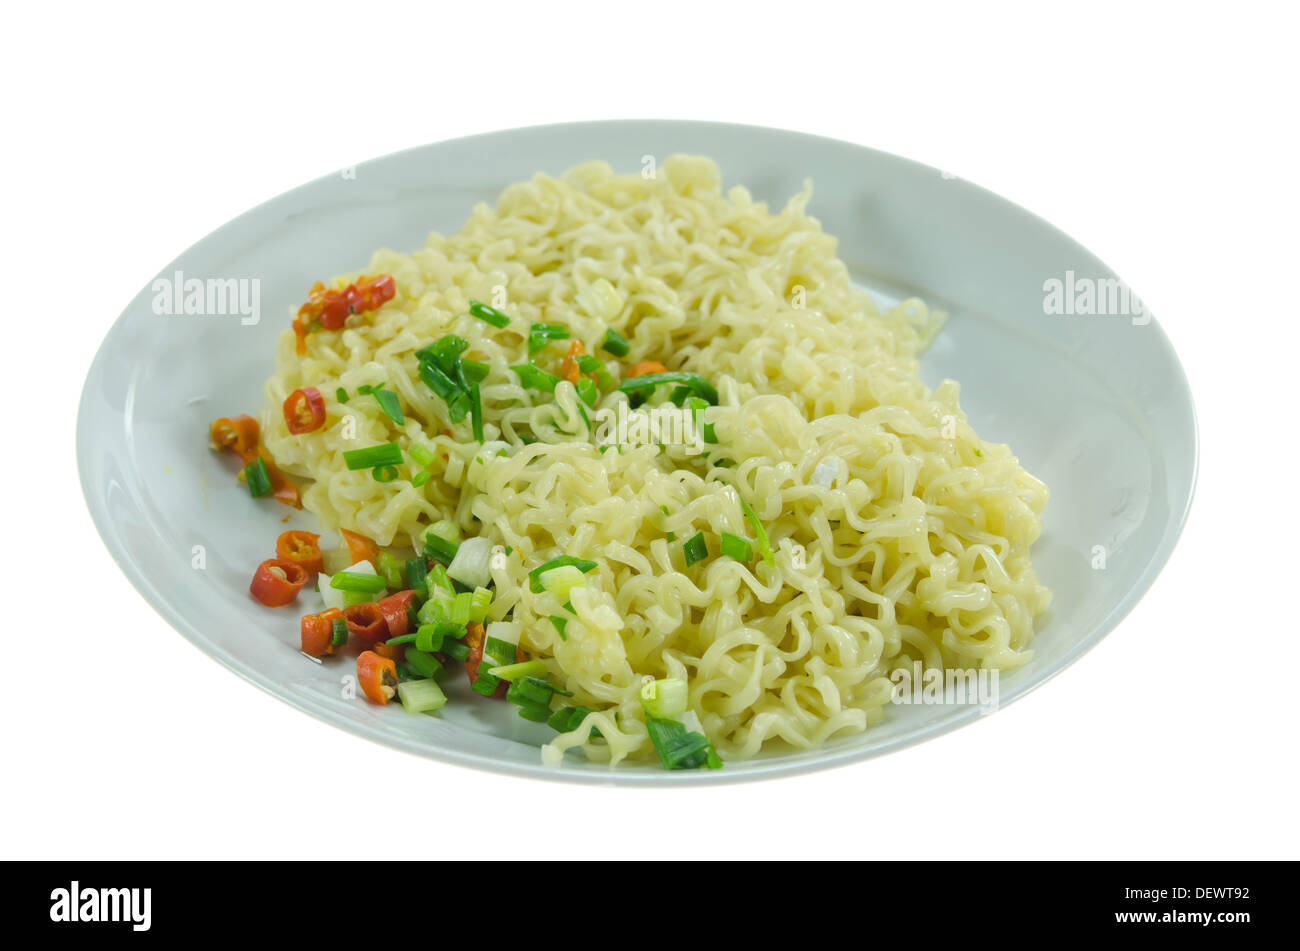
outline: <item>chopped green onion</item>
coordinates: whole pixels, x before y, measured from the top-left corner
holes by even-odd
[[[349,634],[345,618],[334,618],[332,624],[331,645],[338,646],[344,645],[348,642]]]
[[[372,392],[384,413],[397,425],[403,425],[405,421],[397,395],[386,389],[373,389]]]
[[[356,470],[386,466],[400,465],[404,462],[401,448],[395,442],[356,450],[348,450],[343,453],[345,464],[349,470]]]
[[[362,591],[342,590],[342,606],[345,608],[373,600],[373,593]]]
[[[589,407],[594,407],[600,396],[599,388],[595,382],[589,377],[584,376],[580,378],[575,386],[579,396]],[[590,429],[589,420],[588,425]]]
[[[515,662],[517,651],[517,645],[497,637],[486,635],[483,646],[483,659],[492,661],[497,665],[507,665]]]
[[[603,362],[593,355],[589,354],[582,354],[578,356],[577,363],[580,371],[585,374],[595,373],[605,368]]]
[[[344,388],[340,387],[336,389],[336,399],[338,403],[345,404],[349,401],[349,396],[347,392]]]
[[[589,708],[581,705],[559,707],[552,713],[547,722],[554,729],[562,733],[568,733],[579,728],[589,714],[596,712]],[[599,730],[593,730],[591,735],[600,736]]]
[[[753,509],[737,491],[737,496],[742,510],[754,529],[759,551],[764,561],[771,567],[775,564],[773,552],[767,535],[758,517]]]
[[[571,589],[585,583],[584,572],[574,565],[563,565],[541,573],[538,579],[545,590],[552,594],[559,600],[568,600]]]
[[[429,471],[422,471],[415,474],[411,481],[412,486],[418,488],[428,482],[431,477]]]
[[[470,620],[470,609],[472,601],[472,594],[468,592],[463,592],[457,594],[452,600],[452,604],[449,616],[450,623],[460,626],[466,626]]]
[[[533,323],[528,334],[528,351],[531,356],[541,351],[553,340],[561,340],[570,338],[570,334],[567,328],[555,324]]]
[[[521,662],[489,668],[488,673],[501,679],[512,682],[525,677],[535,677],[544,678],[548,672],[544,662],[537,660]]]
[[[619,386],[620,390],[627,393],[647,389],[652,389],[656,386],[667,383],[682,383],[689,387],[696,395],[701,397],[711,404],[716,405],[719,397],[716,389],[696,373],[685,371],[666,371],[666,372],[647,374],[623,380]]]
[[[492,601],[492,591],[485,587],[479,586],[472,592],[469,619],[480,624],[485,621]]]
[[[611,328],[607,328],[605,339],[599,347],[617,357],[625,357],[630,351],[630,345],[628,341]]]
[[[721,535],[721,554],[742,563],[748,563],[753,557],[752,545],[748,539],[724,531]]]
[[[484,670],[480,669],[477,679],[471,684],[471,690],[485,696],[492,696],[500,682],[499,679]]]
[[[463,370],[467,381],[472,384],[481,382],[487,377],[490,372],[490,364],[479,362],[466,359],[462,359],[461,364]]]
[[[521,385],[527,388],[542,390],[548,392],[554,392],[556,385],[560,382],[560,378],[541,369],[530,363],[510,367],[518,375]]]
[[[648,715],[665,719],[674,719],[686,712],[688,704],[688,693],[686,680],[679,678],[668,678],[645,682],[641,689],[640,698],[643,707]]]
[[[472,431],[475,441],[483,444],[484,440],[483,412],[479,385],[475,382],[470,389]]]
[[[483,535],[473,538],[467,539],[459,545],[452,560],[447,563],[447,573],[452,579],[470,587],[486,587],[492,580],[491,568],[492,546],[491,540]]]
[[[664,767],[669,770],[698,768],[707,765],[710,769],[722,768],[722,763],[711,743],[703,734],[689,731],[683,724],[671,719],[662,719],[647,714],[646,726],[653,745]]]
[[[422,599],[428,599],[428,572],[426,560],[422,557],[417,556],[406,560],[404,566],[406,580],[408,588],[415,591],[417,596]]]
[[[464,662],[469,658],[470,648],[458,639],[453,640],[445,639],[442,644],[441,651],[449,657],[460,662]]]
[[[429,597],[434,598],[444,597],[448,599],[455,596],[456,590],[443,565],[439,563],[430,568],[428,572],[428,579]]]
[[[702,531],[683,543],[683,552],[687,567],[707,558],[709,554],[707,544]]]
[[[404,661],[409,666],[421,677],[431,678],[437,675],[442,669],[442,665],[431,653],[412,648],[408,648],[404,653]]]
[[[386,586],[383,578],[377,575],[346,571],[340,571],[333,576],[330,581],[330,587],[345,591],[373,594],[384,590]]]
[[[387,639],[384,643],[389,646],[397,646],[407,644],[413,644],[417,639],[419,633],[412,632],[407,634]]]
[[[263,497],[271,493],[272,487],[265,461],[261,456],[257,456],[243,470],[246,482],[250,495],[255,498]]]
[[[425,540],[425,555],[448,566],[455,558],[458,548],[456,544],[448,541],[431,530],[426,533]]]
[[[568,619],[562,616],[550,616],[549,618],[558,635],[562,641],[567,641],[566,627]]]
[[[419,374],[422,381],[438,396],[447,401],[456,395],[457,391],[456,383],[431,362],[422,361],[419,366]]]
[[[544,573],[553,569],[567,565],[576,567],[583,573],[589,572],[598,566],[598,562],[582,559],[567,555],[562,555],[548,561],[529,572],[530,590],[534,593],[539,593],[545,589],[539,577]]]
[[[394,591],[403,589],[404,574],[403,563],[389,552],[381,550],[375,566],[379,576],[383,578],[386,587]]]
[[[703,442],[716,445],[718,441],[715,432],[714,424],[704,422],[704,412],[710,404],[704,399],[697,397],[690,397],[685,404],[691,408],[693,422],[700,427]]]
[[[374,468],[372,474],[375,481],[382,483],[386,483],[394,481],[397,477],[398,473],[397,467],[391,466],[377,467]]]
[[[499,329],[507,327],[511,322],[511,318],[490,306],[471,299],[469,308],[471,315],[486,322]]]
[[[409,713],[422,713],[437,710],[446,704],[447,698],[437,683],[431,679],[405,681],[399,683],[397,689],[403,708]]]
[[[435,458],[433,451],[426,447],[418,444],[412,444],[407,451],[412,460],[419,465],[423,466],[427,466],[433,463]]]
[[[467,341],[455,334],[447,334],[416,352],[417,360],[426,363],[431,363],[450,379],[456,379],[458,375],[458,366],[461,354],[468,349],[469,345]]]

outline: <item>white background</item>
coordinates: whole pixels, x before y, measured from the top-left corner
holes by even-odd
[[[1295,27],[1284,7],[1234,3],[1209,16],[1190,4],[1045,6],[798,4],[531,3],[489,12],[487,4],[246,5],[54,8],[26,3],[8,11],[4,58],[4,359],[6,658],[0,691],[0,857],[456,857],[484,849],[491,817],[518,816],[552,855],[582,857],[1297,857],[1297,565],[1295,365],[1297,184]],[[501,778],[398,754],[315,721],[231,675],[171,630],[132,589],[97,539],[77,484],[72,434],[81,381],[99,342],[124,304],[174,256],[237,213],[302,182],[392,150],[475,132],[556,121],[623,117],[712,119],[777,126],[843,138],[920,160],[985,186],[1051,220],[1114,267],[1154,310],[1182,359],[1196,398],[1203,445],[1198,495],[1183,540],[1151,592],[1112,636],[1045,688],[981,723],[886,758],[806,777],[701,791],[610,790]],[[461,804],[470,819],[448,823],[446,804]],[[436,828],[432,844],[408,833]]]

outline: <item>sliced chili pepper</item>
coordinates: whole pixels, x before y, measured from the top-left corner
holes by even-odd
[[[663,364],[656,361],[643,361],[631,367],[625,377],[625,379],[629,379],[650,374],[667,372],[667,368]]]
[[[374,567],[378,559],[379,549],[374,541],[365,536],[341,528],[341,533],[348,546],[350,556],[353,564],[363,561],[367,561]]]
[[[365,602],[344,608],[343,614],[350,634],[372,644],[378,641],[385,640],[390,636],[385,616],[376,603]]]
[[[582,375],[577,362],[578,357],[586,353],[584,346],[580,341],[575,339],[571,342],[561,367],[560,377],[576,385]]]
[[[305,434],[321,428],[325,422],[326,414],[324,398],[316,387],[304,387],[294,391],[283,401],[282,410],[289,432],[295,435]]]
[[[389,636],[399,637],[409,632],[410,626],[409,608],[416,592],[412,590],[405,590],[386,597],[376,603],[386,619]]]
[[[247,415],[240,415],[232,418],[219,418],[212,423],[210,429],[210,438],[214,447],[224,451],[234,452],[247,465],[257,454],[260,436],[260,428],[256,420]]]
[[[465,664],[471,687],[479,678],[479,671],[483,656],[483,650],[485,639],[485,629],[482,623],[476,622],[470,622],[467,626],[467,633],[464,641],[470,648]],[[510,686],[509,682],[502,680],[492,694],[492,698],[504,698]],[[521,662],[524,658],[524,653],[521,646],[516,646],[515,662]]]
[[[402,661],[404,656],[405,644],[391,645],[386,642],[382,641],[374,644],[370,649],[382,657],[392,659],[396,661]]]
[[[250,593],[264,605],[276,607],[285,605],[293,601],[308,579],[308,574],[302,566],[292,561],[277,558],[266,560],[259,565],[250,584]]]
[[[304,615],[301,620],[301,650],[314,658],[334,654],[336,647],[332,642],[333,632],[333,621],[344,616],[339,608],[331,608],[321,613]]]
[[[372,702],[382,705],[388,704],[395,694],[398,681],[395,662],[390,658],[384,658],[370,649],[359,654],[357,662],[357,676],[358,682],[366,696]]]
[[[341,290],[329,290],[319,281],[310,289],[308,301],[300,307],[294,324],[303,324],[303,330],[300,336],[305,336],[306,323],[313,320],[318,321],[323,329],[337,330],[343,327],[349,315],[375,309],[395,296],[395,280],[389,275],[381,275],[374,278],[363,277]]]
[[[319,535],[302,530],[291,530],[283,533],[277,538],[276,549],[279,558],[297,563],[312,575],[323,571],[323,555],[318,545]]]
[[[268,453],[263,450],[259,452],[264,460],[272,487],[272,496],[282,503],[298,509],[302,509],[300,487],[285,475],[273,462]]]

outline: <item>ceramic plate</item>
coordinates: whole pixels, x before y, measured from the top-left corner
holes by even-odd
[[[251,567],[267,556],[267,542],[289,527],[315,528],[305,513],[284,524],[281,506],[252,504],[226,461],[207,449],[207,426],[214,417],[261,409],[263,382],[273,369],[274,341],[315,279],[363,267],[380,245],[407,252],[422,245],[429,231],[456,232],[476,202],[490,202],[509,183],[599,157],[624,172],[681,151],[717,159],[727,185],[740,183],[778,208],[810,176],[816,186],[810,210],[839,241],[839,252],[858,282],[885,300],[915,294],[950,313],[947,327],[921,361],[924,381],[960,380],[964,408],[983,439],[1006,442],[1052,492],[1033,559],[1054,600],[1027,666],[999,681],[1002,707],[1045,682],[1108,634],[1146,591],[1175,545],[1191,501],[1197,457],[1194,411],[1184,375],[1164,333],[1105,265],[1066,235],[1006,200],[932,168],[856,145],[773,129],[708,123],[629,121],[532,127],[438,143],[377,159],[302,186],[231,221],[170,263],[158,277],[257,279],[258,317],[158,316],[152,278],[110,329],[87,376],[78,421],[79,472],[93,518],[110,551],[136,588],[180,633],[233,671],[294,706],[339,727],[394,747],[458,764],[535,777],[624,784],[699,784],[778,776],[857,761],[940,734],[980,717],[977,706],[891,706],[887,722],[814,751],[774,754],[713,771],[666,772],[652,764],[608,768],[571,752],[562,768],[544,768],[537,750],[550,728],[521,720],[504,704],[452,701],[435,717],[342,697],[339,664],[316,664],[297,651],[299,611],[269,612],[245,596]]]

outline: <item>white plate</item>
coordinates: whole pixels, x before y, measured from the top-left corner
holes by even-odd
[[[727,184],[740,183],[778,207],[810,176],[816,185],[811,210],[840,241],[840,254],[860,283],[890,296],[911,292],[950,312],[950,323],[922,361],[925,382],[959,379],[964,407],[981,437],[1008,443],[1052,492],[1034,559],[1055,600],[1026,667],[1000,681],[1002,706],[1048,680],[1112,630],[1149,586],[1175,544],[1191,501],[1197,458],[1194,412],[1185,377],[1164,334],[1153,320],[1046,315],[1044,282],[1054,278],[1114,279],[1115,274],[1077,243],[1026,211],[986,191],[914,162],[842,142],[771,129],[708,123],[626,121],[535,127],[439,143],[380,158],[282,195],[232,221],[185,252],[159,276],[260,279],[261,322],[246,325],[236,317],[156,316],[150,281],[112,327],[89,372],[79,413],[78,452],[83,488],[99,532],[132,583],[175,628],[228,668],[305,712],[390,746],[456,763],[534,777],[637,784],[714,783],[795,773],[859,760],[929,738],[979,717],[972,706],[895,706],[885,723],[816,751],[772,755],[713,771],[666,772],[650,764],[610,769],[571,753],[560,770],[542,767],[537,747],[552,731],[519,719],[503,704],[452,701],[437,718],[342,698],[343,664],[314,664],[297,651],[297,610],[267,611],[244,596],[252,568],[286,527],[315,527],[306,514],[283,524],[284,507],[251,503],[228,464],[207,449],[207,425],[216,416],[259,410],[277,336],[314,280],[364,266],[377,246],[411,251],[433,230],[455,232],[476,202],[490,201],[509,183],[599,157],[621,171],[639,170],[645,155],[706,154],[719,161]],[[206,569],[193,568],[195,546],[204,546]]]

